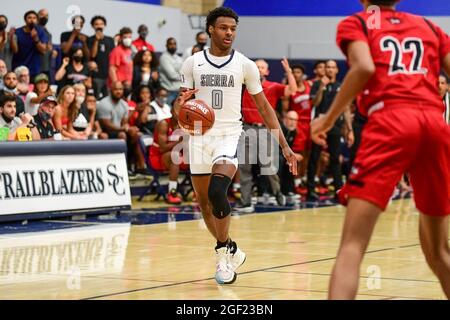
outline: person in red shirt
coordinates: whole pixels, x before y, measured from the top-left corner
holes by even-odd
[[[360,266],[378,217],[387,205],[395,186],[406,170],[410,174],[416,206],[421,213],[419,219],[419,231],[421,246],[428,264],[439,280],[446,295],[450,299],[450,251],[448,245],[448,217],[450,210],[450,128],[443,120],[443,104],[437,89],[437,82],[441,67],[450,75],[450,38],[437,25],[422,17],[394,10],[397,0],[362,0],[366,9],[371,5],[378,5],[381,9],[374,18],[373,13],[364,11],[343,20],[337,27],[337,44],[347,57],[350,68],[338,94],[328,112],[312,122],[312,139],[317,143],[325,144],[327,132],[338,117],[362,91],[359,108],[369,118],[363,130],[361,143],[349,179],[339,195],[341,202],[348,205],[340,246],[330,282],[329,299],[354,299],[357,291]],[[379,25],[373,28],[373,20],[378,20]]]
[[[148,35],[148,27],[143,24],[138,27],[138,31],[139,37],[132,42],[132,49],[134,53],[136,53],[140,51],[148,50],[152,52],[155,52],[154,46],[150,43],[146,41],[146,39]]]
[[[117,82],[121,82],[123,84],[125,91],[125,96],[126,98],[131,91],[131,87],[133,74],[133,63],[131,45],[132,31],[129,27],[125,27],[120,30],[120,44],[112,50],[109,59],[109,87],[113,83]]]
[[[252,165],[258,163],[262,168],[261,163],[266,162],[261,174],[267,176],[272,190],[277,199],[278,205],[285,205],[286,201],[285,197],[281,192],[279,176],[277,174],[276,163],[261,158],[272,158],[269,147],[272,142],[270,134],[265,127],[263,118],[260,114],[256,105],[248,91],[244,89],[242,105],[243,125],[246,137],[242,143],[242,148],[249,150],[250,141],[257,143],[258,149],[258,154],[251,152],[244,153],[249,155],[249,160],[239,164],[239,168],[241,187],[241,197],[240,202],[236,204],[235,209],[240,212],[253,212],[254,208],[251,202],[251,197],[253,182]],[[259,70],[263,91],[270,105],[275,109],[279,100],[284,97],[288,98],[291,94],[297,90],[296,83],[287,59],[286,58],[281,61],[287,75],[288,85],[284,85],[276,82],[269,81],[265,78],[269,75],[269,67],[266,61],[261,59],[254,61]],[[263,137],[267,137],[267,139],[260,139]],[[266,132],[259,132],[264,129]]]

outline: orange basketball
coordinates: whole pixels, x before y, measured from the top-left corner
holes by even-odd
[[[178,121],[181,128],[187,132],[192,135],[201,135],[205,133],[212,128],[215,120],[215,116],[214,111],[209,105],[202,100],[198,99],[194,99],[186,102],[181,108],[178,115]]]

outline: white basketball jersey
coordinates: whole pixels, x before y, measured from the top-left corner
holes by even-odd
[[[250,94],[256,94],[262,91],[259,74],[258,70],[255,63],[237,51],[233,50],[229,56],[223,57],[217,57],[210,55],[209,50],[206,50],[196,53],[184,62],[181,72],[181,86],[190,89],[194,88],[200,90],[195,94],[196,99],[200,99],[204,101],[214,109],[215,113],[215,122],[213,128],[207,132],[207,135],[229,135],[240,134],[242,130],[241,113],[241,105],[243,89],[243,85],[245,85]]]

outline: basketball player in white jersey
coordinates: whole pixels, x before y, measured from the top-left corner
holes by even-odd
[[[295,155],[289,147],[281,130],[275,113],[262,91],[259,72],[255,63],[231,47],[236,34],[238,16],[231,8],[220,7],[211,11],[207,17],[206,30],[211,39],[211,48],[196,53],[185,61],[182,67],[180,95],[176,101],[176,107],[183,104],[192,97],[203,100],[215,110],[215,124],[204,136],[189,136],[189,160],[193,184],[204,219],[209,231],[217,241],[216,251],[217,261],[215,279],[220,284],[234,283],[236,276],[236,269],[244,263],[246,256],[229,237],[230,216],[231,208],[227,198],[227,191],[238,167],[237,150],[239,138],[242,132],[241,111],[241,97],[244,84],[253,97],[268,129],[276,129],[275,138],[280,144],[293,174],[297,175],[297,161]]]

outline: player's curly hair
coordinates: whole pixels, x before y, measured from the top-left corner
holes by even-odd
[[[239,18],[235,11],[230,8],[226,7],[217,7],[209,12],[207,17],[206,20],[206,32],[210,38],[212,36],[211,35],[208,30],[209,26],[214,26],[214,25],[216,21],[219,17],[229,17],[235,19],[236,23],[240,22],[239,21]]]

